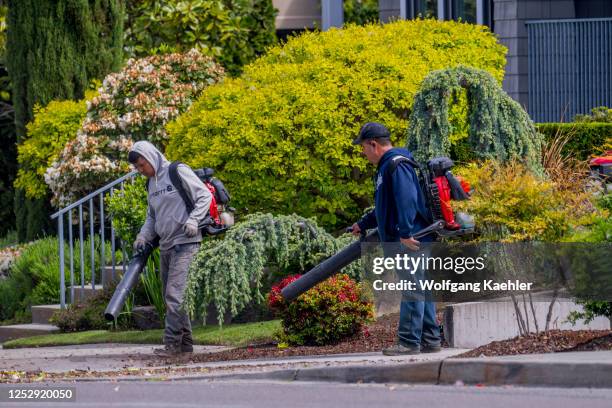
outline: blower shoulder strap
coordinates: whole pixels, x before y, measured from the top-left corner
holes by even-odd
[[[386,174],[388,175],[392,175],[395,171],[400,163],[404,162],[407,163],[412,166],[415,170],[419,170],[420,168],[417,162],[413,159],[405,157],[405,156],[398,155],[391,158],[391,162],[388,165],[386,169]]]
[[[178,171],[178,166],[183,163],[179,161],[173,161],[169,167],[169,175],[171,182],[181,197],[187,209],[188,214],[192,212],[194,208],[194,205],[189,195],[185,189],[181,178]]]
[[[188,213],[192,212],[194,208],[194,205],[192,201],[184,187],[182,180],[178,171],[178,165],[183,164],[183,162],[175,161],[170,164],[169,169],[169,176],[172,184],[179,194],[185,204]],[[150,183],[150,179],[147,179],[146,186],[147,194],[149,191]]]
[[[414,169],[417,179],[417,185],[424,197],[427,205],[429,208],[429,213],[423,213],[419,210],[419,214],[427,223],[431,223],[433,219],[431,207],[431,202],[433,198],[430,195],[427,186],[427,182],[422,168],[414,159],[399,155],[391,157],[391,161],[385,171],[387,175],[391,176],[395,171],[400,163],[407,163]]]

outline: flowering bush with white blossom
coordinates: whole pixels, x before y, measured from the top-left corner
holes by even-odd
[[[195,49],[183,54],[156,55],[140,59],[130,59],[122,71],[108,75],[104,80],[98,96],[87,102],[87,114],[75,138],[67,143],[59,158],[46,172],[45,180],[53,193],[52,203],[57,206],[66,205],[128,171],[129,166],[126,160],[127,153],[135,141],[147,139],[163,149],[167,140],[165,125],[187,109],[204,88],[221,80],[225,70],[210,57],[204,56]]]
[[[11,267],[24,249],[29,245],[27,244],[20,244],[7,247],[0,249],[0,280],[6,279],[8,276]]]

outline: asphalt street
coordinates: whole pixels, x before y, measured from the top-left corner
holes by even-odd
[[[568,407],[609,408],[612,400],[612,389],[579,389],[498,387],[414,385],[277,382],[180,380],[171,382],[144,381],[59,383],[41,384],[0,384],[0,406],[5,407],[190,407],[230,407],[234,408],[249,407],[283,408],[318,407],[349,407],[355,408],[390,407],[463,408],[486,407],[549,408]],[[7,402],[8,389],[46,386],[55,388],[62,387],[76,387],[76,401],[60,403],[44,402]]]

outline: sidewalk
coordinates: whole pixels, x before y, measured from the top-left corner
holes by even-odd
[[[121,344],[107,343],[105,344],[95,344],[49,347],[8,349],[0,349],[0,370],[13,371],[43,371],[51,373],[59,373],[71,371],[116,371],[128,368],[141,368],[148,367],[154,356],[153,350],[161,345],[141,344]],[[194,346],[194,353],[212,353],[229,349],[229,347],[219,346]]]
[[[160,346],[152,345],[114,344],[90,344],[90,345],[11,349],[0,349],[1,371],[43,371],[47,373],[56,374],[55,378],[61,378],[63,374],[94,372],[98,377],[111,376],[118,378],[150,377],[162,372],[165,378],[177,378],[196,375],[227,375],[268,372],[287,369],[295,370],[316,367],[331,367],[361,365],[374,366],[394,365],[412,362],[439,361],[445,358],[463,353],[466,349],[444,349],[440,353],[411,356],[390,357],[377,353],[360,353],[336,355],[296,356],[283,358],[242,360],[193,363],[187,357],[169,361],[160,360],[154,356],[153,349]],[[194,353],[212,353],[229,349],[222,346],[194,346]]]
[[[93,345],[24,349],[0,350],[1,369],[7,371],[43,371],[47,373],[45,380],[56,380],[67,379],[80,381],[119,380],[184,380],[203,379],[213,381],[237,380],[252,381],[306,381],[354,383],[377,383],[487,385],[495,386],[504,385],[534,386],[573,388],[578,387],[612,388],[612,351],[554,353],[496,357],[471,358],[467,359],[454,357],[468,350],[460,349],[444,349],[440,353],[411,356],[388,357],[378,353],[370,353],[209,362],[196,364],[189,361],[165,361],[153,358],[152,345],[97,344]],[[214,353],[228,348],[215,346],[196,346],[195,353]]]

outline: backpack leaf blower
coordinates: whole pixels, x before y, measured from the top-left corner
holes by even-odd
[[[400,162],[405,162],[411,165],[417,173],[421,190],[425,195],[432,222],[429,226],[413,234],[413,238],[417,239],[433,233],[441,237],[446,237],[464,235],[473,232],[474,228],[473,220],[467,215],[456,217],[450,204],[451,200],[464,200],[470,198],[470,187],[468,183],[460,178],[455,177],[450,170],[454,164],[449,157],[440,157],[429,160],[426,167],[422,168],[415,160],[402,156],[395,156],[386,171],[392,173]],[[291,301],[320,282],[336,274],[343,268],[361,257],[361,242],[379,242],[379,236],[377,230],[366,234],[362,232],[360,241],[352,243],[336,254],[328,258],[281,290],[282,295],[286,301]],[[460,223],[456,218],[460,218]]]
[[[285,300],[291,301],[317,284],[337,273],[343,268],[361,257],[361,244],[364,242],[379,243],[379,235],[377,229],[367,234],[362,233],[360,241],[356,241],[342,249],[341,251],[325,260],[313,268],[308,272],[282,289],[281,293]],[[445,223],[440,220],[414,234],[413,236],[416,240],[431,233],[435,233],[445,228]]]

